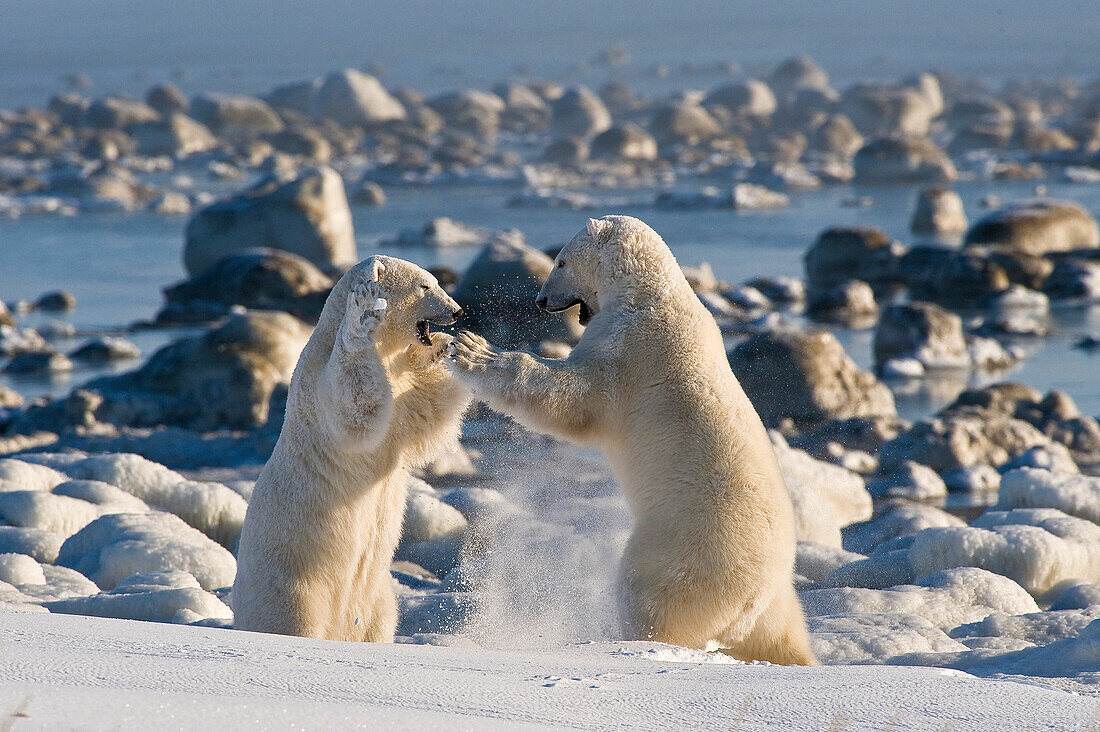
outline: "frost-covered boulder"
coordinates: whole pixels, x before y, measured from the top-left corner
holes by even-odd
[[[204,125],[216,134],[231,137],[250,137],[262,134],[279,132],[285,127],[281,119],[267,103],[258,98],[241,94],[204,93],[195,97],[191,102],[190,116]]]
[[[826,290],[853,279],[867,282],[875,286],[887,284],[898,280],[897,267],[906,248],[882,231],[872,227],[831,227],[821,232],[803,258],[808,285],[813,289]]]
[[[137,145],[137,150],[141,155],[154,156],[164,155],[181,157],[213,149],[217,144],[217,140],[207,127],[183,114],[171,113],[163,118],[137,125],[132,132]]]
[[[870,373],[860,370],[848,356],[835,336],[828,332],[808,333],[783,330],[755,335],[730,351],[730,363],[735,374],[766,425],[777,426],[787,418],[799,426],[813,426],[835,417],[874,416],[896,416],[896,409],[891,391]]]
[[[841,528],[850,524],[869,519],[872,513],[872,498],[865,488],[863,479],[857,474],[844,468],[815,459],[803,451],[789,447],[781,435],[773,430],[770,435],[775,453],[794,509],[796,535],[799,541],[811,542],[837,548],[841,546]]]
[[[12,526],[0,526],[0,553],[24,554],[30,556],[39,562],[51,564],[56,561],[60,548],[66,538],[58,534],[41,529]]]
[[[600,97],[585,86],[578,86],[568,90],[552,103],[552,128],[556,137],[576,136],[581,138],[590,139],[612,126],[612,118]]]
[[[722,85],[710,91],[703,101],[703,106],[716,106],[723,107],[735,116],[762,117],[769,117],[774,114],[778,106],[775,95],[772,90],[765,82],[755,79]]]
[[[855,181],[859,183],[941,183],[953,181],[957,176],[957,171],[950,159],[933,141],[921,138],[884,137],[874,139],[864,145],[854,156]]]
[[[45,604],[51,612],[158,622],[189,624],[208,619],[232,619],[232,612],[228,606],[212,594],[202,589],[195,577],[187,572],[178,570],[163,570],[138,573],[122,579],[109,591],[89,596],[57,600]]]
[[[1100,247],[1100,229],[1095,218],[1080,204],[1070,201],[1048,200],[1026,200],[1007,205],[989,214],[975,223],[966,234],[964,241],[966,247],[992,246],[1005,251],[1036,255]]]
[[[441,116],[448,127],[486,138],[495,136],[500,126],[501,116],[506,108],[505,102],[495,94],[473,89],[446,92],[428,100],[427,105]]]
[[[65,473],[50,467],[15,458],[0,458],[0,491],[11,490],[47,491],[64,482],[68,479]]]
[[[1021,468],[1006,472],[1001,481],[997,507],[1006,509],[1019,508],[1053,508],[1100,525],[1100,477],[1096,477],[1030,468]]]
[[[717,120],[699,104],[687,101],[660,107],[654,113],[649,126],[650,130],[661,144],[680,144],[692,146],[720,137],[724,132]]]
[[[58,555],[57,564],[77,570],[106,591],[114,589],[123,579],[137,573],[165,570],[180,570],[192,574],[203,589],[208,590],[230,586],[235,576],[236,562],[229,551],[173,515],[159,512],[139,514],[111,514],[100,517],[65,541]]]
[[[311,322],[316,321],[333,284],[332,279],[303,257],[278,249],[246,249],[226,256],[187,280],[165,288],[165,306],[157,317],[158,322],[165,323],[207,321],[223,317],[235,305],[256,309],[285,311]]]
[[[657,141],[638,125],[630,122],[626,122],[612,126],[592,139],[590,147],[590,156],[595,159],[638,161],[653,161],[658,157]]]
[[[1100,525],[1070,516],[1054,509],[1014,509],[1010,511],[988,511],[968,527],[930,528],[915,535],[909,551],[909,559],[915,571],[920,574],[956,567],[979,567],[1013,579],[1034,595],[1039,596],[1070,580],[1100,582]]]
[[[341,125],[352,127],[368,127],[387,122],[405,120],[407,115],[405,107],[385,89],[376,78],[353,69],[343,69],[327,76],[313,94],[309,106],[309,114],[317,119],[329,119]]]
[[[831,588],[805,591],[799,594],[806,614],[811,617],[855,613],[905,613],[922,617],[938,628],[949,629],[964,623],[979,621],[996,611],[1012,614],[1037,612],[1039,608],[1025,589],[1006,577],[973,567],[963,567],[931,573],[914,583],[880,590],[861,588]]]
[[[913,302],[907,304],[890,306],[884,310],[876,326],[873,347],[875,362],[880,367],[888,361],[896,359],[913,359],[918,361],[927,369],[952,368],[967,368],[971,365],[960,317],[933,303]]]
[[[837,546],[813,542],[799,541],[797,545],[795,571],[796,575],[802,576],[814,582],[820,582],[831,572],[839,567],[865,557],[861,555],[846,551]]]
[[[919,194],[914,212],[910,222],[910,230],[919,234],[952,234],[965,232],[969,226],[961,198],[958,193],[949,189],[936,187],[923,189]]]
[[[963,624],[951,630],[949,635],[954,638],[1006,638],[1034,645],[1044,645],[1068,638],[1077,637],[1094,619],[1088,615],[1071,610],[1064,610],[1014,615],[1001,612],[994,613],[979,622]]]
[[[535,302],[542,285],[553,269],[553,260],[544,253],[527,246],[518,232],[504,232],[484,247],[462,276],[453,294],[465,311],[463,326],[481,334],[495,344],[508,348],[533,346],[543,341],[575,343],[582,333],[577,314],[573,309],[563,315],[546,313],[536,307]]]
[[[288,180],[270,179],[238,195],[200,209],[188,222],[185,233],[184,262],[189,274],[197,274],[228,254],[245,249],[266,248],[281,249],[303,257],[328,274],[347,268],[357,260],[351,216],[341,176],[329,167],[306,168],[296,177]]]
[[[912,535],[926,528],[935,527],[963,527],[967,524],[958,517],[933,506],[904,502],[890,505],[873,519],[846,527],[843,531],[843,546],[847,550],[863,554],[871,554],[881,545],[893,539]]]
[[[866,487],[872,496],[880,497],[901,498],[912,500],[925,500],[946,497],[947,488],[942,478],[931,468],[912,461],[905,461],[893,471],[875,480],[868,482]]]
[[[844,664],[878,662],[909,653],[937,653],[966,652],[968,648],[920,615],[897,612],[861,612],[845,614],[827,615],[808,618],[812,647],[819,661],[826,664]]]
[[[86,388],[102,396],[104,402],[95,411],[98,420],[120,425],[139,426],[176,425],[198,430],[228,429],[253,429],[266,423],[272,394],[277,386],[288,384],[298,357],[310,335],[311,328],[297,318],[282,312],[247,311],[234,314],[221,326],[202,335],[182,338],[157,351],[142,368],[125,374],[98,378],[88,383]]]
[[[15,491],[0,492],[0,519],[9,525],[43,530],[64,537],[71,536],[95,519],[102,513],[95,505],[86,501],[46,491]]]
[[[430,493],[422,491],[410,492],[407,502],[401,537],[403,542],[411,543],[449,538],[464,532],[468,523],[463,515],[454,507],[443,502]]]
[[[849,118],[842,114],[835,114],[827,117],[809,136],[808,143],[811,148],[816,151],[838,155],[845,159],[849,159],[861,149],[865,141],[863,136]]]

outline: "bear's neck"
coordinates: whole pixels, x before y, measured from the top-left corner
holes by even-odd
[[[648,306],[660,301],[682,298],[686,295],[693,295],[690,286],[671,253],[667,252],[662,256],[651,256],[631,259],[624,268],[610,278],[612,285],[597,293],[601,310],[616,306],[628,308]]]

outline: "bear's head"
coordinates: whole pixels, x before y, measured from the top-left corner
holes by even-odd
[[[535,302],[541,308],[550,312],[560,312],[576,305],[580,305],[580,323],[585,326],[608,302],[629,298],[636,293],[675,286],[684,277],[667,246],[655,231],[639,219],[626,216],[614,215],[588,220],[584,229],[559,251],[553,267]]]
[[[376,337],[377,344],[385,350],[397,350],[416,343],[430,346],[430,324],[451,325],[463,314],[460,305],[446,293],[432,274],[408,261],[377,254],[358,264],[347,272],[334,289],[333,295],[340,295],[338,299],[340,306],[336,312],[342,313],[348,294],[359,284],[368,280],[377,280],[380,286],[381,295],[387,302],[385,315]]]

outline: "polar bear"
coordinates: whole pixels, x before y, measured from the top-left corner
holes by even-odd
[[[816,663],[793,579],[796,538],[792,507],[763,424],[730,369],[718,326],[693,292],[671,252],[656,232],[634,217],[610,216],[593,220],[562,249],[536,303],[555,313],[577,305],[587,330],[566,359],[545,359],[518,352],[503,352],[470,331],[459,332],[451,347],[450,367],[483,401],[534,429],[605,450],[635,522],[620,568],[620,610],[627,638],[660,641],[695,648],[717,648],[739,659],[810,665]]]
[[[391,642],[398,612],[388,570],[400,535],[406,500],[407,469],[429,460],[438,449],[454,443],[470,392],[453,378],[441,358],[452,336],[431,332],[429,323],[451,324],[462,314],[459,305],[443,291],[434,277],[412,263],[377,255],[348,270],[329,295],[315,330],[302,353],[291,380],[284,425],[272,455],[255,485],[240,539],[237,574],[232,594],[235,628],[316,638]]]

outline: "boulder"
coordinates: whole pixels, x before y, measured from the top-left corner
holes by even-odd
[[[169,112],[161,119],[136,125],[132,132],[137,145],[137,151],[143,155],[153,156],[164,155],[181,157],[195,153],[210,150],[217,146],[217,140],[207,127],[180,112]]]
[[[69,359],[86,363],[103,364],[112,363],[139,358],[141,354],[139,347],[124,338],[118,337],[103,336],[91,339],[69,354]]]
[[[772,331],[751,337],[730,352],[730,362],[735,374],[766,425],[777,426],[789,418],[798,427],[811,427],[835,417],[876,416],[897,416],[891,391],[870,373],[860,370],[848,356],[835,336],[828,332],[806,333],[795,331]]]
[[[309,104],[309,113],[316,119],[329,119],[341,125],[352,127],[369,127],[392,121],[405,120],[407,115],[405,107],[385,89],[376,78],[353,69],[345,69],[326,76]]]
[[[843,93],[840,102],[840,111],[850,118],[859,130],[866,135],[922,137],[928,134],[933,117],[938,113],[929,94],[917,88],[885,84],[863,83],[854,86]]]
[[[303,257],[327,273],[334,273],[347,268],[357,260],[351,217],[342,179],[331,167],[306,168],[296,177],[288,180],[270,179],[242,193],[199,210],[187,224],[185,235],[184,264],[189,274],[197,274],[228,254],[245,249],[266,248],[280,249]]]
[[[1026,200],[1010,204],[990,213],[975,223],[966,234],[964,241],[966,247],[994,247],[1001,250],[1032,255],[1042,255],[1100,246],[1100,229],[1095,218],[1081,205],[1071,201],[1049,200]]]
[[[880,367],[892,359],[916,359],[927,369],[946,368],[968,368],[970,362],[960,317],[932,303],[914,302],[907,304],[890,306],[883,311],[876,328],[873,345],[875,363]]]
[[[132,100],[116,97],[108,97],[93,101],[84,112],[81,122],[81,126],[103,129],[126,129],[143,122],[155,121],[159,116],[158,112],[146,104]]]
[[[650,129],[662,144],[682,144],[692,146],[720,137],[723,133],[722,127],[714,117],[701,106],[691,102],[684,101],[674,105],[661,107],[655,111],[650,122]]]
[[[841,114],[836,114],[830,116],[811,133],[808,141],[811,148],[816,151],[835,154],[847,158],[854,156],[863,146],[865,139],[849,118]]]
[[[479,137],[486,138],[495,136],[499,128],[502,113],[507,109],[505,102],[494,94],[472,89],[448,92],[428,100],[427,105],[441,116],[448,127],[473,134]]]
[[[274,87],[264,96],[264,100],[271,106],[278,110],[287,110],[303,114],[309,114],[312,103],[321,84],[321,79],[311,79],[291,82]]]
[[[190,105],[185,95],[174,85],[168,82],[163,82],[152,87],[147,91],[145,99],[146,104],[160,114],[166,116],[176,113],[186,113]]]
[[[258,135],[278,132],[285,128],[282,120],[267,103],[256,97],[240,94],[204,93],[195,97],[191,102],[190,116],[202,123],[217,135],[231,137],[253,137]]]
[[[870,141],[857,152],[854,159],[855,179],[856,183],[940,183],[952,181],[958,176],[955,166],[943,151],[931,140],[923,138],[880,137]]]
[[[828,289],[853,279],[864,281],[876,287],[899,281],[897,270],[900,259],[905,252],[904,246],[890,238],[884,231],[871,227],[833,227],[823,231],[803,257],[808,286],[812,289]]]
[[[769,117],[774,114],[778,106],[775,95],[772,90],[765,82],[755,79],[727,84],[711,90],[703,100],[703,106],[717,106],[725,108],[736,117]]]
[[[578,86],[568,90],[552,103],[552,128],[555,135],[559,137],[573,136],[590,139],[612,126],[611,116],[603,102],[597,95],[585,86]]]
[[[1100,300],[1100,262],[1074,259],[1068,259],[1057,262],[1043,283],[1043,290],[1051,298],[1057,300],[1092,301]]]
[[[822,91],[830,90],[828,73],[810,57],[804,55],[786,59],[771,74],[768,79],[768,83],[778,97],[784,98],[804,89],[810,89]]]
[[[910,230],[919,234],[954,234],[966,231],[968,224],[961,197],[954,191],[942,188],[926,188],[921,191],[918,197],[917,204],[910,222]]]
[[[590,153],[592,158],[600,159],[638,161],[651,161],[656,159],[658,153],[657,142],[645,130],[633,123],[627,122],[613,126],[596,136],[591,142]]]
[[[582,333],[577,311],[572,309],[563,314],[546,313],[536,307],[535,301],[543,283],[552,271],[553,261],[549,256],[526,245],[518,232],[504,232],[484,247],[460,279],[453,295],[465,311],[463,326],[482,335],[495,345],[507,348],[533,347],[543,341],[576,342]]]

